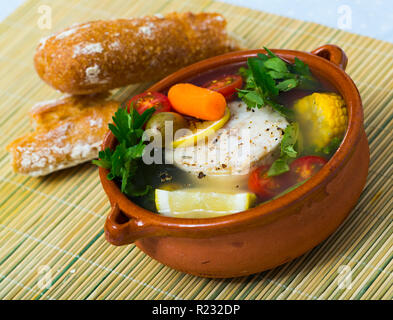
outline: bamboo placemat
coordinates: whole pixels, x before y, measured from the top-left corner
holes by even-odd
[[[213,1],[154,0],[128,1],[120,0],[84,1],[72,0],[46,1],[32,0],[26,2],[0,25],[0,276],[0,299],[392,299],[393,295],[392,175],[393,101],[393,44],[388,43],[322,26]],[[288,48],[309,51],[323,44],[334,43],[342,47],[349,56],[348,72],[359,87],[365,107],[365,125],[371,149],[371,165],[367,184],[358,204],[349,217],[331,237],[306,255],[271,271],[238,279],[212,280],[195,277],[175,271],[152,260],[132,245],[124,247],[110,246],[103,238],[103,225],[110,206],[100,184],[96,168],[89,163],[41,178],[31,178],[14,174],[10,166],[10,157],[3,149],[9,142],[30,129],[27,113],[33,104],[41,100],[56,98],[59,94],[40,81],[33,68],[32,57],[39,39],[74,23],[95,19],[139,16],[149,14],[188,10],[195,11],[216,11],[226,15],[229,30],[244,40],[245,47],[254,48],[266,46],[273,48]],[[49,4],[52,14],[52,30],[41,30],[37,24],[39,6]],[[115,96],[121,99],[143,90],[148,85],[139,85],[116,91]],[[340,287],[340,280],[349,269],[352,277],[351,286]]]

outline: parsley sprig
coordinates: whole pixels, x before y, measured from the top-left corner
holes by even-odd
[[[269,105],[278,112],[289,119],[293,119],[293,111],[285,107],[276,101],[280,92],[285,92],[296,88],[309,90],[313,90],[319,87],[319,83],[312,75],[308,66],[296,57],[294,64],[289,64],[280,58],[267,48],[263,48],[267,51],[267,55],[260,54],[247,60],[248,68],[240,68],[239,72],[245,80],[245,88],[238,90],[238,95],[247,105],[249,109],[254,108],[260,108]]]
[[[114,150],[107,148],[99,153],[99,160],[93,160],[93,163],[110,171],[107,176],[108,180],[119,179],[121,182],[121,191],[129,196],[141,196],[146,194],[153,188],[148,185],[143,188],[138,188],[134,182],[135,175],[141,160],[145,146],[144,142],[142,138],[144,131],[143,126],[151,117],[155,110],[154,108],[148,109],[140,115],[131,105],[129,114],[125,108],[120,107],[112,118],[114,123],[107,125],[119,142]]]
[[[268,176],[274,176],[279,175],[290,170],[288,163],[297,157],[299,153],[299,146],[298,142],[299,134],[299,128],[298,123],[294,122],[285,127],[283,138],[281,142],[280,154],[279,158],[275,160],[268,171]]]

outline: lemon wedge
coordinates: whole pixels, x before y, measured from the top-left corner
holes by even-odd
[[[177,138],[173,142],[173,147],[175,148],[180,147],[184,147],[196,144],[200,140],[205,138],[212,134],[224,126],[230,117],[230,111],[228,106],[225,111],[224,115],[221,119],[213,121],[207,121],[193,120],[189,121],[189,127],[188,129],[192,132]]]
[[[249,209],[256,202],[256,194],[246,192],[240,193],[227,193],[213,192],[208,190],[190,189],[186,189],[173,191],[169,191],[160,189],[155,189],[155,201],[157,210],[160,214],[171,217],[192,218],[201,218],[216,217],[236,213]]]

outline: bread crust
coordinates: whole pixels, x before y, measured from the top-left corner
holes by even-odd
[[[37,73],[47,83],[56,89],[66,93],[75,94],[87,94],[100,92],[134,83],[153,81],[157,80],[185,66],[204,59],[238,49],[234,41],[229,38],[226,32],[226,22],[222,15],[214,13],[172,13],[165,16],[156,16],[130,19],[102,20],[85,23],[73,26],[42,40],[37,49],[34,60]]]
[[[13,168],[15,172],[32,176],[41,176],[97,158],[104,136],[108,129],[107,125],[118,108],[119,102],[112,100],[108,101],[101,95],[97,97],[86,96],[82,97],[69,96],[55,101],[42,102],[31,110],[30,115],[35,131],[18,138],[7,146],[7,150],[11,153],[13,161]]]

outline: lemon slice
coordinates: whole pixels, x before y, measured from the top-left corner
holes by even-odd
[[[203,218],[214,217],[236,213],[246,210],[254,204],[256,200],[256,194],[246,192],[240,193],[227,193],[213,192],[208,190],[190,189],[186,189],[173,191],[169,191],[160,189],[155,189],[155,201],[157,210],[160,214],[171,217],[192,218]]]
[[[224,115],[221,119],[214,121],[207,121],[193,120],[189,121],[189,130],[191,130],[191,134],[184,135],[180,137],[173,141],[173,147],[175,148],[180,147],[184,147],[196,144],[198,141],[207,137],[223,127],[230,117],[230,111],[228,106],[225,111]]]

